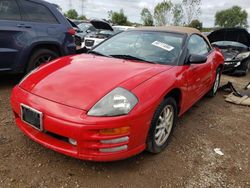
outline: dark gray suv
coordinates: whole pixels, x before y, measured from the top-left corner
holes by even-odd
[[[54,5],[42,0],[0,0],[0,72],[5,71],[15,73],[28,72],[43,63],[64,55],[74,54],[76,50],[74,35],[75,31],[71,26],[66,19],[57,9]]]

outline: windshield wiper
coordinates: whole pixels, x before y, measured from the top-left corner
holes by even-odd
[[[131,60],[135,60],[144,62],[153,64],[157,64],[158,63],[149,61],[136,57],[129,55],[124,55],[120,54],[122,55],[109,55],[112,57],[122,59]]]
[[[102,53],[95,51],[91,50],[87,53],[92,54],[93,54],[106,57],[110,57],[110,56],[102,54]]]

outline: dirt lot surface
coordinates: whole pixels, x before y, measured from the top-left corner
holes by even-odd
[[[12,88],[18,79],[13,76],[2,76],[0,79],[0,187],[32,187],[36,188],[41,187],[138,187],[230,187],[250,187],[250,108],[226,103],[223,98],[224,92],[220,91],[214,99],[204,98],[185,114],[179,121],[174,133],[172,141],[168,147],[163,153],[156,155],[152,155],[146,152],[129,159],[121,161],[106,163],[87,162],[67,157],[42,147],[23,135],[15,125],[12,116],[11,108],[9,102],[10,93]],[[250,74],[246,77],[237,78],[223,76],[223,82],[230,80],[242,87],[250,81]],[[223,157],[214,152],[214,148],[220,148],[224,155]]]

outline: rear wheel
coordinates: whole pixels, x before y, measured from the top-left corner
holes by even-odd
[[[219,67],[216,72],[215,79],[213,86],[209,92],[208,93],[209,98],[210,97],[214,97],[216,94],[218,90],[220,83],[221,74],[221,70]]]
[[[147,142],[147,150],[152,153],[159,153],[164,150],[164,149],[168,144],[173,131],[173,129],[176,123],[177,113],[177,106],[176,102],[172,97],[168,97],[163,101],[157,109],[154,115],[148,135]]]
[[[27,73],[31,71],[42,64],[50,61],[59,57],[59,55],[55,52],[51,50],[47,49],[40,49],[36,51],[35,51],[30,58],[26,71]]]

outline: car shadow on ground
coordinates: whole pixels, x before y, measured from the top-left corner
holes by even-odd
[[[0,74],[0,88],[6,88],[4,87],[10,88],[8,87],[13,87],[20,82],[20,81],[23,77],[23,75],[19,74],[18,75],[6,74]]]

